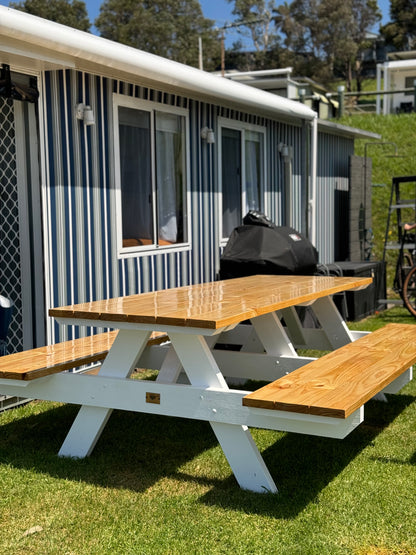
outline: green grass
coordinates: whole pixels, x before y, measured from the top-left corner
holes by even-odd
[[[254,494],[239,489],[208,424],[202,422],[115,411],[90,458],[83,460],[59,459],[56,454],[76,414],[76,407],[44,402],[35,402],[0,415],[0,554],[11,554],[218,554],[223,553],[321,555],[353,554],[366,555],[416,555],[416,381],[384,403],[368,402],[365,422],[343,441],[254,429],[253,436],[279,488],[279,494]],[[361,329],[375,329],[390,321],[416,323],[404,309],[395,308],[350,326]]]
[[[90,458],[84,460],[59,459],[56,455],[77,411],[76,407],[37,401],[0,415],[0,554],[69,554],[73,555],[136,554],[217,554],[221,553],[299,555],[416,555],[416,384],[416,379],[395,396],[389,396],[389,404],[371,402],[366,406],[366,421],[343,441],[254,429],[252,434],[279,488],[278,495],[260,495],[239,490],[208,423],[115,411]],[[416,114],[384,117],[369,115],[344,118],[341,123],[380,133],[386,142],[394,141],[405,158],[388,158],[392,151],[386,146],[367,147],[373,165],[373,202],[374,258],[381,258],[392,176],[416,174],[413,158]],[[355,329],[375,330],[390,321],[416,323],[405,309],[396,308],[349,325]],[[363,155],[365,141],[357,141],[357,154]],[[389,277],[394,263],[393,256],[389,261]]]
[[[415,152],[416,113],[385,116],[372,114],[350,116],[340,119],[340,123],[380,134],[383,138],[379,141],[365,140],[356,141],[355,152],[358,156],[364,156],[366,149],[368,157],[372,159],[372,227],[374,238],[373,260],[382,260],[391,190],[392,177],[416,175]],[[397,256],[397,251],[389,251],[387,255],[387,269],[388,285],[392,287]],[[414,198],[415,193],[414,184],[410,184],[407,191],[403,185],[404,198]],[[414,209],[403,213],[403,221],[413,221],[415,217]],[[390,230],[390,238],[395,238],[396,221],[394,216]],[[391,156],[396,153],[394,145],[384,145],[380,143],[396,143],[399,157]]]

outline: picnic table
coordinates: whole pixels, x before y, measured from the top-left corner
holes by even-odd
[[[331,378],[331,401],[321,400],[326,378],[319,376],[319,359],[314,363],[297,354],[297,344],[317,343],[339,354],[335,366],[352,358],[344,349],[367,338],[349,330],[331,298],[335,293],[367,287],[372,278],[349,278],[326,276],[282,276],[260,275],[201,284],[51,309],[50,314],[59,324],[117,329],[108,352],[97,375],[46,372],[41,378],[18,379],[11,374],[0,380],[0,389],[21,396],[80,404],[81,408],[59,452],[60,456],[85,457],[91,453],[113,409],[119,409],[209,421],[240,486],[247,490],[276,492],[277,488],[249,431],[249,426],[343,438],[364,419],[363,405],[375,392],[393,383],[390,391],[396,391],[412,377],[409,367],[416,359],[415,347],[409,351],[408,344],[413,345],[412,329],[389,331],[385,336],[395,336],[401,353],[400,368],[394,361],[381,377],[363,379],[364,386],[352,394],[350,385],[348,399],[342,394],[334,395],[342,400],[342,409],[332,407],[334,390],[345,390],[344,381]],[[308,368],[310,364],[318,365],[307,390],[313,392],[315,401],[305,397],[303,378],[299,376],[301,399],[291,382],[260,394],[229,388],[225,376],[230,375],[273,380],[271,386]],[[130,380],[133,370],[142,365],[149,353],[149,342],[153,332],[165,332],[171,342],[165,345],[152,345],[151,349],[162,354],[157,381]],[[319,330],[304,329],[294,306],[309,306],[319,320]],[[242,348],[237,353],[218,350],[214,347],[231,333],[244,338]],[[278,396],[291,388],[292,404],[286,397],[280,406]],[[333,377],[334,367],[328,363],[322,368]],[[364,370],[355,366],[354,374],[356,382]],[[188,384],[177,383],[182,372],[189,380]],[[368,359],[363,364],[366,368],[371,365]],[[378,344],[386,343],[383,335]],[[316,402],[316,389],[321,397]]]

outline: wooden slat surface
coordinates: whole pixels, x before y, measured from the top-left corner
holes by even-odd
[[[26,351],[15,353],[0,357],[0,378],[24,380],[30,380],[95,362],[99,362],[105,358],[118,332],[112,331],[64,342]],[[168,340],[168,336],[163,333],[153,332],[148,344],[154,344]]]
[[[243,405],[254,407],[342,418],[347,417],[416,362],[416,325],[389,324],[384,327],[312,362],[246,396],[243,400]]]
[[[259,275],[165,290],[51,309],[49,313],[52,317],[101,320],[105,321],[138,323],[218,329],[263,314],[291,306],[304,303],[342,291],[364,287],[371,283],[372,278],[357,278],[325,276],[283,276]]]

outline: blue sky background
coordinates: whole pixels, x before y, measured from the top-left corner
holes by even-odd
[[[231,22],[234,18],[232,14],[232,4],[225,0],[199,0],[205,17],[215,20],[217,26],[221,27],[226,23]],[[90,20],[93,23],[96,18],[99,14],[101,3],[102,5],[103,0],[85,0],[86,2]],[[382,24],[389,21],[389,14],[390,0],[378,0],[378,4],[382,12],[383,16]],[[227,30],[226,39],[227,45],[230,45],[239,38],[236,30],[232,29]],[[0,0],[0,5],[8,6],[10,0]],[[378,29],[378,25],[375,31],[376,33]],[[247,46],[249,47],[248,41]]]

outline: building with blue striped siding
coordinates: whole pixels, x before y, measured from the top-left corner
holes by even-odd
[[[0,6],[0,62],[2,76],[10,80],[12,94],[0,96],[2,162],[0,172],[2,203],[0,210],[0,233],[0,293],[13,299],[17,308],[12,329],[12,349],[17,350],[73,337],[74,329],[60,329],[46,316],[52,307],[208,281],[217,278],[221,253],[230,231],[252,207],[265,212],[276,224],[289,225],[310,237],[325,263],[339,259],[347,225],[347,202],[335,208],[336,191],[349,192],[349,163],[356,136],[374,140],[380,137],[318,120],[314,111],[301,104],[216,76],[14,10]],[[35,88],[40,96],[29,96]],[[343,254],[348,259],[348,246]]]

